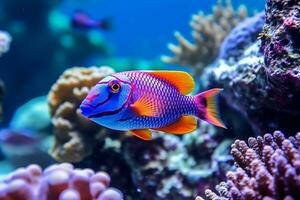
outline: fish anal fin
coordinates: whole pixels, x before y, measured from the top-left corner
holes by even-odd
[[[167,126],[159,128],[153,129],[155,130],[162,131],[167,133],[176,134],[184,134],[192,132],[197,128],[197,120],[192,116],[182,116],[180,119],[173,123]]]
[[[151,72],[146,72],[152,75],[168,82],[173,85],[178,89],[181,94],[186,95],[192,92],[195,86],[195,84],[193,78],[187,72],[179,71],[149,71]]]
[[[128,132],[139,138],[145,140],[150,140],[152,139],[152,135],[150,130],[148,129],[138,129],[134,130],[131,130]]]
[[[131,105],[131,107],[135,114],[139,116],[146,116],[153,117],[159,115],[157,107],[155,106],[151,99],[147,99],[146,97],[141,97],[143,98],[139,98],[135,103]]]

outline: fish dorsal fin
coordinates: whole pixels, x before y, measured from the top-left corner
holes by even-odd
[[[178,89],[181,94],[186,95],[192,92],[195,84],[193,78],[187,72],[179,71],[149,71],[151,72],[146,72],[148,73],[159,78],[169,82],[169,83],[173,85]]]
[[[131,107],[136,115],[141,116],[146,116],[153,117],[158,116],[159,112],[159,110],[158,108],[150,98],[144,97],[140,97],[135,103],[131,105]]]
[[[197,120],[192,116],[183,116],[175,122],[167,126],[159,128],[153,129],[155,130],[162,131],[167,133],[178,134],[184,134],[192,132],[197,128]]]
[[[134,130],[130,130],[129,132],[137,137],[139,137],[141,139],[146,140],[150,140],[152,139],[152,135],[150,130],[148,129],[138,129]]]

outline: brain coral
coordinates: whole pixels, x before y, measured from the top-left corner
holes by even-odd
[[[225,6],[222,1],[218,1],[217,5],[213,9],[212,15],[205,16],[202,11],[197,14],[193,15],[192,19],[190,23],[193,29],[192,34],[195,43],[193,44],[183,37],[179,32],[175,32],[175,36],[179,43],[179,45],[169,44],[168,47],[175,55],[174,57],[162,56],[162,60],[167,63],[179,65],[192,67],[198,72],[202,72],[204,66],[213,62],[218,55],[220,45],[223,40],[236,25],[241,21],[247,17],[247,10],[242,6],[236,11],[234,11],[230,0],[227,0]]]
[[[300,199],[300,195],[299,191],[300,185],[300,132],[295,137],[285,138],[284,134],[280,131],[276,131],[272,134],[265,134],[263,138],[260,136],[256,138],[251,137],[248,141],[248,146],[244,141],[236,140],[232,146],[231,154],[233,155],[235,162],[238,167],[236,171],[230,172],[227,173],[227,181],[222,183],[215,188],[219,192],[219,196],[210,190],[205,191],[208,199],[227,199],[242,200],[246,199],[253,200],[278,199],[293,200]],[[199,200],[203,198],[197,197]]]
[[[0,200],[97,200],[123,200],[123,196],[121,192],[114,188],[108,188],[110,181],[109,175],[104,172],[99,172],[95,173],[92,169],[76,169],[70,164],[65,163],[61,164],[55,164],[48,167],[43,171],[39,165],[30,165],[25,168],[20,168],[10,174],[2,180],[0,182]]]
[[[65,71],[58,80],[52,87],[49,93],[48,98],[54,129],[55,139],[55,143],[50,152],[56,160],[74,162],[79,161],[85,156],[90,154],[95,144],[96,140],[95,138],[103,136],[107,130],[84,118],[79,111],[79,106],[81,102],[87,94],[90,88],[103,78],[115,71],[108,67],[93,67],[89,68],[75,67]]]

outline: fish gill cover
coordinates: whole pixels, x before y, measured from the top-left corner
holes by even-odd
[[[298,121],[300,113],[299,102],[299,38],[300,33],[299,2],[295,0],[267,0],[262,11],[263,1],[248,2],[243,6],[237,1],[219,1],[213,6],[206,2],[162,1],[117,2],[105,0],[75,1],[71,0],[55,1],[31,1],[3,0],[0,4],[1,33],[0,38],[0,76],[4,84],[0,84],[0,100],[3,116],[0,147],[0,199],[86,199],[117,200],[121,199],[136,200],[174,200],[215,199],[299,199],[300,176],[299,171],[300,146],[299,137],[300,125]],[[197,128],[193,133],[181,135],[167,134],[154,130],[150,141],[143,141],[123,131],[110,130],[90,121],[81,114],[79,106],[94,85],[113,73],[136,69],[145,70],[189,70],[196,82],[195,93],[217,87],[224,89],[219,98],[220,115],[228,129],[219,128],[199,120]],[[167,45],[175,56],[160,56],[166,53],[165,45],[170,41],[175,44]],[[192,38],[188,32],[186,20],[194,13],[191,19]],[[171,32],[176,29],[180,31],[175,33],[176,41],[172,41]],[[90,67],[73,67],[69,66],[94,66]],[[197,13],[195,4],[201,11]]]

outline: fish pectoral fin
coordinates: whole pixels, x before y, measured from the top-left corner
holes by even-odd
[[[192,132],[197,128],[197,120],[192,116],[182,116],[180,119],[173,123],[167,126],[159,128],[153,129],[155,130],[162,131],[167,133],[176,134],[184,134]]]
[[[191,75],[190,76],[187,72],[179,71],[149,71],[151,72],[146,72],[148,73],[159,78],[164,80],[175,86],[179,91],[181,94],[186,95],[192,92],[194,88],[195,84],[193,79]]]
[[[147,116],[152,117],[157,116],[159,115],[157,106],[155,106],[155,105],[151,99],[147,99],[146,97],[140,97],[135,103],[131,105],[131,107],[135,114],[139,116]]]
[[[152,139],[152,135],[150,130],[148,129],[138,129],[134,130],[130,130],[129,132],[137,137],[139,137],[141,139],[146,140],[150,140]]]

